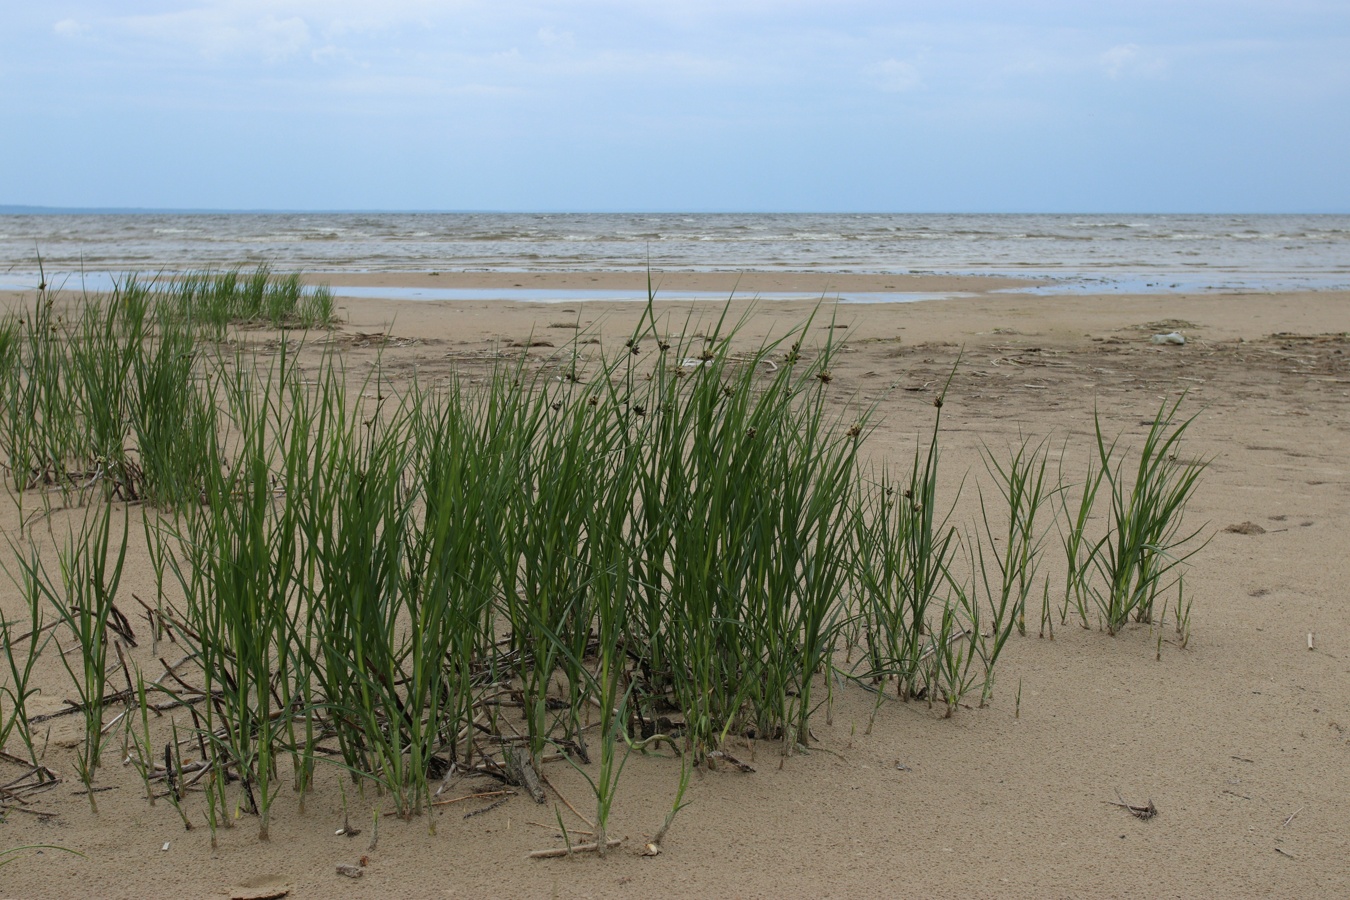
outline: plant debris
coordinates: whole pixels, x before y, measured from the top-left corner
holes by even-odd
[[[1103,801],[1109,804],[1118,806],[1128,811],[1132,816],[1143,821],[1149,821],[1159,813],[1151,798],[1144,805],[1128,803],[1117,793],[1118,801]]]

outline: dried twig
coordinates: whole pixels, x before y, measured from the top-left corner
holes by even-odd
[[[745,773],[753,773],[756,771],[754,767],[742,761],[728,752],[720,750],[715,750],[708,753],[709,760],[719,760],[727,762],[739,771]]]
[[[596,852],[599,848],[599,843],[589,843],[585,844],[574,845],[569,848],[555,848],[533,851],[528,854],[527,858],[533,859],[560,858],[569,856],[575,853]],[[624,839],[610,839],[605,842],[607,848],[612,848],[621,845]]]
[[[486,806],[466,813],[463,817],[466,820],[489,812],[505,804],[511,797],[501,797],[501,798]]]
[[[1117,791],[1118,801],[1103,801],[1109,804],[1118,806],[1125,809],[1136,818],[1145,821],[1152,819],[1159,813],[1151,798],[1150,798],[1145,805],[1132,804],[1124,800]]]
[[[10,812],[14,811],[36,816],[42,819],[54,818],[58,815],[56,812],[30,809],[20,806],[5,806],[2,811],[6,815]]]
[[[557,832],[559,826],[555,823],[544,823],[527,820],[524,824],[547,830]],[[582,829],[573,829],[568,832],[570,834],[579,834],[593,836],[594,832]]]
[[[544,782],[548,785],[569,810],[592,829],[596,827],[594,822],[579,812],[556,787],[544,777]]]
[[[86,705],[67,699],[63,701],[69,706],[55,712],[34,716],[29,719],[29,724],[37,724],[70,715],[78,714],[85,711]],[[109,706],[130,700],[134,696],[134,692],[126,690],[111,693],[104,696],[101,701],[104,706]],[[76,646],[71,649],[76,650],[80,648]]]
[[[495,797],[514,796],[517,792],[507,789],[471,794],[449,799],[433,801],[430,805],[434,807],[449,805],[472,799],[486,799]]]

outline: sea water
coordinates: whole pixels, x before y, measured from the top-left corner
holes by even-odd
[[[1050,281],[1040,292],[1286,291],[1350,289],[1350,215],[700,214],[338,213],[138,213],[0,214],[0,288],[31,289],[36,283],[39,256],[49,280],[83,277],[90,290],[103,290],[121,273],[152,274],[270,264],[275,270],[338,273],[332,280],[337,294],[343,272],[577,271],[582,270],[742,271],[746,270],[1027,276]]]

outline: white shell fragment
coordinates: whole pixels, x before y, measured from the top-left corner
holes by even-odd
[[[1156,334],[1151,337],[1151,342],[1155,344],[1165,344],[1184,345],[1186,341],[1183,335],[1176,331],[1165,334]]]

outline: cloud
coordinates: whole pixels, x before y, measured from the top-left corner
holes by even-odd
[[[574,43],[574,35],[569,31],[559,31],[549,27],[543,27],[538,30],[537,35],[538,40],[545,45],[550,46],[556,45],[566,47],[571,47]]]
[[[1138,44],[1131,43],[1114,46],[1099,57],[1099,63],[1110,78],[1117,79],[1133,76],[1155,76],[1163,73],[1166,68],[1165,60],[1144,50]]]
[[[66,38],[78,37],[85,34],[90,30],[89,26],[74,19],[67,18],[56,22],[53,28],[54,32],[59,36]]]
[[[922,82],[917,67],[912,63],[891,58],[871,67],[871,74],[874,81],[881,90],[894,93],[908,92],[921,86]]]
[[[305,21],[297,16],[283,19],[266,16],[257,23],[254,34],[258,41],[257,48],[269,61],[276,62],[282,61],[306,49],[310,43],[309,29]]]
[[[271,63],[281,62],[308,49],[311,42],[309,26],[303,18],[296,16],[281,18],[271,14],[249,15],[232,15],[229,10],[202,8],[164,14],[127,17],[110,23],[110,28],[160,45],[187,47],[210,59],[222,59],[239,56],[260,57]]]

